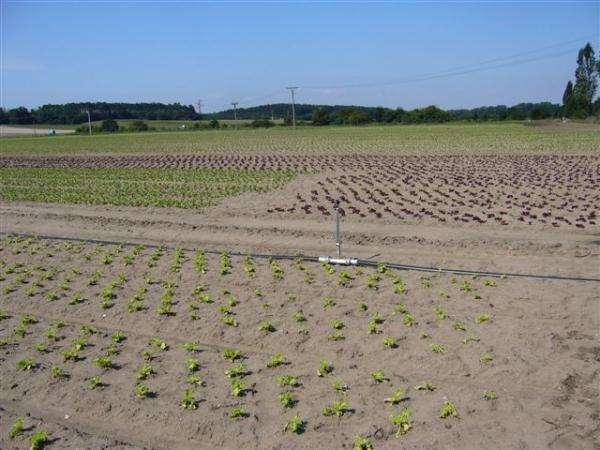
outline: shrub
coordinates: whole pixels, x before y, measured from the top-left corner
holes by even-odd
[[[372,450],[374,449],[373,445],[371,441],[368,437],[364,437],[359,435],[357,435],[354,440],[354,444],[353,449],[356,450]]]
[[[278,395],[278,398],[283,407],[288,408],[290,408],[294,406],[296,402],[296,400],[291,392],[287,391],[285,391]]]
[[[256,119],[251,123],[251,127],[254,128],[269,128],[275,126],[275,124],[271,121],[267,119]]]
[[[333,365],[326,360],[324,360],[324,359],[320,361],[318,371],[317,369],[317,374],[320,378],[328,374],[332,373],[334,368]]]
[[[277,353],[269,358],[266,364],[267,368],[273,368],[283,364],[285,364],[286,360],[285,356],[281,353]]]
[[[440,410],[440,418],[454,417],[458,416],[458,413],[456,407],[452,402],[448,401],[444,402]]]
[[[13,439],[23,434],[25,427],[23,418],[17,418],[13,424],[9,435],[11,439]]]
[[[100,377],[98,376],[94,376],[89,379],[89,385],[91,389],[96,389],[97,387],[101,387],[103,386],[103,382],[102,382]]]
[[[229,415],[230,418],[234,419],[247,417],[249,415],[243,405],[241,405],[232,408]]]
[[[135,120],[131,122],[130,122],[128,127],[128,131],[135,132],[139,132],[148,131],[149,127],[144,121],[140,120]]]
[[[387,379],[383,370],[380,370],[382,369],[371,372],[370,374],[373,380],[374,380],[377,382],[382,382],[387,380]]]
[[[320,126],[329,125],[331,122],[331,117],[328,111],[325,108],[319,107],[313,111],[312,117],[312,121],[313,125]]]
[[[119,126],[117,122],[113,119],[107,119],[102,121],[101,127],[101,131],[106,132],[116,132],[119,130]]]
[[[301,434],[304,430],[305,426],[305,423],[297,413],[290,421],[286,424],[285,431],[290,431],[297,434]]]
[[[44,448],[45,444],[48,443],[49,435],[46,430],[39,430],[29,437],[30,450],[38,450]]]
[[[348,402],[344,400],[334,400],[331,405],[324,408],[323,413],[324,416],[334,416],[340,417],[347,413],[352,411]]]
[[[396,437],[397,437],[406,433],[412,428],[412,413],[410,409],[406,408],[402,412],[398,414],[394,414],[390,416],[390,420],[392,424],[398,427],[396,433]]]
[[[135,393],[138,398],[145,398],[149,395],[149,391],[148,386],[142,383],[138,383],[135,387]]]
[[[17,362],[17,368],[22,371],[29,371],[33,369],[35,365],[35,363],[32,358],[25,358]]]
[[[495,391],[491,390],[486,390],[483,395],[483,398],[486,400],[493,400],[497,399],[497,394]]]
[[[184,409],[190,409],[195,410],[198,406],[198,402],[195,397],[195,391],[192,389],[186,389],[184,392],[182,400],[181,405]]]

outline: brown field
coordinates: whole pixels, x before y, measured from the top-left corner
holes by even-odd
[[[335,152],[317,139],[305,148],[265,151],[245,152],[241,140],[236,151],[131,151],[111,152],[99,146],[97,151],[61,152],[57,139],[50,151],[18,152],[16,147],[0,157],[0,189],[36,187],[42,197],[45,186],[60,203],[0,199],[0,279],[0,385],[0,448],[25,448],[27,436],[42,428],[51,433],[48,448],[162,448],[352,449],[356,435],[368,438],[375,449],[410,448],[600,449],[600,292],[600,156],[593,148],[596,128],[542,124],[518,128],[514,123],[504,131],[531,129],[547,138],[526,134],[527,147],[494,153],[488,149],[516,146],[496,135],[481,144],[481,153],[472,141],[463,153],[455,151],[450,137],[443,145],[452,151],[438,156],[429,147],[437,135],[427,134],[424,153],[393,150],[406,144],[382,127],[377,136],[386,136],[384,152],[353,151],[336,141]],[[235,169],[250,173],[264,169],[294,173],[269,191],[249,189],[221,197],[204,209],[129,205],[125,196],[88,200],[111,184],[160,194],[199,186],[175,175],[189,169]],[[222,252],[298,255],[334,255],[332,204],[339,198],[342,209],[342,249],[345,256],[431,267],[571,277],[567,280],[479,276],[370,267],[327,267],[313,261],[253,259],[254,277],[244,256],[234,255],[226,275],[220,269]],[[54,168],[71,170],[107,169],[113,178],[56,184]],[[122,245],[5,237],[8,232],[131,243]],[[73,361],[60,354],[72,348],[85,333],[84,324],[96,328]],[[399,435],[389,416],[410,410],[410,429]],[[335,400],[346,401],[348,409],[337,417],[322,414]],[[167,343],[169,350],[142,354],[157,335]],[[24,437],[7,437],[16,418],[25,418]],[[238,348],[244,357],[235,363],[222,358],[224,348]],[[174,169],[174,177],[151,179],[143,176],[156,169]],[[280,387],[277,377],[286,374],[298,376],[299,386]],[[180,407],[185,390],[192,389],[197,409]],[[304,428],[297,435],[284,427],[298,413]],[[440,418],[440,409],[447,400],[456,406],[457,416]],[[206,250],[206,273],[197,272],[196,249]],[[562,153],[552,133],[569,134],[568,151]],[[36,179],[19,176],[18,169],[48,169]],[[146,380],[137,380],[137,370],[147,361],[154,371]],[[286,363],[269,369],[266,360],[282,352]],[[317,371],[323,358],[333,365],[332,373],[318,376]],[[150,391],[146,398],[137,398],[134,387],[142,381]],[[230,379],[225,372],[242,361],[244,372]],[[47,334],[56,319],[64,322],[55,339]],[[111,368],[100,368],[94,360],[109,353]],[[277,396],[289,390],[294,400],[284,408]],[[404,390],[396,405],[385,401],[398,387]],[[52,366],[60,366],[69,376],[53,379]],[[231,380],[243,380],[244,388],[234,396]],[[18,362],[31,357],[31,370],[18,370]],[[243,418],[229,418],[233,408],[244,406]],[[431,391],[414,389],[428,380],[436,388]],[[121,330],[127,339],[115,344],[111,336]],[[103,385],[90,389],[90,379],[100,375]],[[139,311],[128,311],[136,297],[143,302]],[[370,373],[384,371],[384,381],[376,382]],[[198,359],[198,369],[187,369],[190,357]],[[198,350],[184,350],[183,343],[197,342]],[[273,324],[273,331],[259,330],[264,320]],[[393,338],[397,346],[384,347],[384,338]],[[497,398],[484,400],[485,391],[495,391]],[[156,258],[154,245],[168,247]],[[195,133],[175,133],[191,140]],[[330,134],[340,140],[341,127]],[[307,320],[296,321],[300,310]],[[200,378],[190,385],[190,374]]]
[[[280,262],[283,276],[279,281],[267,261],[254,259],[255,276],[248,276],[242,257],[233,257],[230,273],[221,276],[218,255],[206,257],[206,274],[196,272],[193,251],[183,252],[181,267],[175,270],[175,251],[167,251],[151,266],[153,249],[94,245],[48,241],[3,239],[4,285],[16,288],[3,296],[3,330],[17,330],[27,313],[37,321],[24,326],[24,336],[3,344],[0,371],[1,403],[4,417],[26,416],[26,425],[51,431],[52,447],[171,448],[342,448],[351,446],[355,435],[370,436],[377,448],[490,447],[549,448],[593,448],[597,430],[597,347],[595,343],[597,288],[591,284],[513,279],[492,279],[384,270],[371,288],[368,283],[378,269],[327,270],[317,263]],[[232,394],[226,371],[235,364],[221,357],[225,347],[241,350],[245,389],[239,397]],[[388,416],[408,407],[412,412],[412,429],[398,438]],[[145,381],[150,393],[144,400],[135,396],[136,372],[147,361],[154,371]],[[195,411],[180,407],[189,374],[198,374],[201,384],[194,387]],[[76,338],[84,336],[83,324],[95,328],[74,361],[66,361],[60,353],[73,347]],[[347,400],[350,410],[339,417],[323,417],[322,410],[338,398]],[[158,314],[167,281],[174,282],[174,300],[169,314]],[[283,431],[288,420],[298,412],[306,427],[299,435]],[[141,355],[156,335],[170,347],[165,351],[154,349],[151,357]],[[438,411],[446,400],[455,403],[459,416],[441,419]],[[286,388],[278,385],[279,375],[296,375],[300,385]],[[294,407],[285,408],[278,402],[278,393],[290,391],[295,399]],[[266,368],[267,359],[279,352],[286,356],[284,365]],[[138,312],[128,312],[128,305],[142,291],[142,306]],[[317,371],[323,358],[333,365],[332,372],[319,377]],[[101,369],[93,361],[108,353],[113,367]],[[248,417],[230,419],[231,409],[243,404]],[[15,369],[22,358],[32,358],[33,368],[27,372]],[[397,405],[384,402],[399,387],[404,391]],[[102,291],[115,285],[109,306],[104,305]],[[66,324],[50,339],[48,332],[57,319]],[[386,379],[376,383],[369,373],[383,369]],[[101,376],[102,386],[90,390],[89,383],[92,376]],[[53,379],[51,367],[60,366],[67,375]],[[382,343],[387,336],[396,339],[397,348],[386,348]],[[116,345],[110,337],[121,330],[127,338]],[[432,392],[415,389],[428,380],[436,387]],[[197,372],[186,369],[189,358],[199,360]],[[198,342],[198,350],[184,351],[183,342]],[[484,400],[484,391],[496,391],[498,399]],[[274,331],[261,331],[259,325],[267,319]],[[237,326],[224,325],[222,317],[233,317]],[[5,437],[11,422],[4,420],[0,430]],[[335,337],[334,320],[341,320],[340,335]],[[95,285],[88,285],[96,270],[101,272]],[[332,386],[337,379],[345,388],[337,393]],[[301,310],[306,320],[298,323],[293,316]],[[343,271],[349,276],[346,286],[339,285]],[[405,285],[404,292],[394,291],[400,279]],[[434,344],[441,344],[444,353],[433,353]],[[57,293],[57,298],[49,302],[47,292]],[[34,348],[40,341],[46,346],[43,352]],[[374,332],[368,325],[379,315]],[[414,317],[414,324],[407,326],[406,315]],[[3,440],[4,447],[12,449],[12,441]]]

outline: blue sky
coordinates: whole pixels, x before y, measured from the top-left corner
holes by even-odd
[[[277,3],[241,2],[45,2],[1,0],[2,19],[2,106],[9,107],[92,100],[137,102],[150,101],[193,103],[201,97],[206,111],[228,108],[231,101],[239,101],[241,106],[288,100],[285,86],[298,85],[297,101],[303,103],[356,104],[411,108],[431,104],[453,108],[547,100],[559,102],[566,82],[573,75],[577,50],[588,40],[600,51],[600,2],[369,2],[281,2]]]

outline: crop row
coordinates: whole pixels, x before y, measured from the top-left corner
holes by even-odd
[[[572,155],[568,156],[548,155],[457,155],[451,156],[439,155],[407,156],[355,154],[338,155],[332,154],[315,155],[298,152],[302,154],[281,154],[277,153],[256,155],[232,154],[190,154],[168,155],[155,154],[143,155],[99,155],[91,156],[75,155],[53,156],[0,156],[0,168],[34,167],[45,168],[124,168],[204,169],[208,168],[254,170],[291,170],[299,172],[316,172],[340,170],[375,171],[388,167],[403,171],[405,176],[416,170],[418,174],[424,173],[430,176],[457,172],[465,176],[482,173],[492,175],[498,172],[502,173],[511,172],[518,178],[530,176],[550,179],[555,173],[558,177],[586,174],[597,177],[600,158],[594,155]]]

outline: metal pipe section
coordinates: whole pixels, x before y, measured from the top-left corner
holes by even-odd
[[[338,265],[352,265],[354,266],[358,265],[359,260],[355,258],[338,258],[326,256],[322,256],[318,257],[318,262],[331,264]]]

